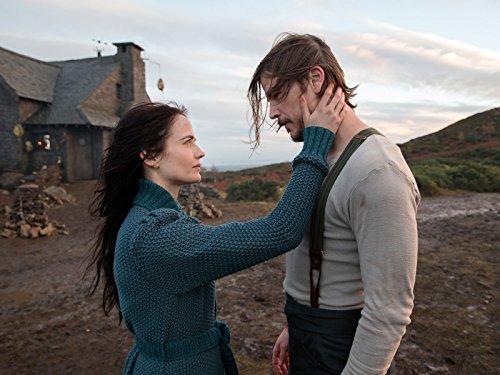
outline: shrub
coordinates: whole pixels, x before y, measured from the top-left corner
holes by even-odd
[[[489,164],[474,160],[469,161],[457,160],[426,160],[428,161],[416,162],[409,164],[413,172],[422,195],[435,195],[445,190],[463,190],[479,192],[500,192],[500,167],[495,164]]]
[[[416,182],[420,192],[422,196],[431,196],[439,194],[442,190],[437,186],[436,182],[427,176],[423,175],[415,175]]]
[[[476,162],[469,162],[461,165],[458,165],[451,169],[450,174],[455,189],[458,189],[481,192],[496,192],[500,191],[500,168],[496,166],[486,165]]]
[[[228,187],[227,192],[226,200],[231,202],[240,201],[256,201],[273,200],[277,199],[278,193],[278,184],[272,181],[265,181],[259,178],[255,178],[252,180],[232,184]]]

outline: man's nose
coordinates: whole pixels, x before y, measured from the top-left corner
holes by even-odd
[[[271,119],[275,119],[279,117],[279,109],[277,105],[271,102],[269,104],[269,116]]]

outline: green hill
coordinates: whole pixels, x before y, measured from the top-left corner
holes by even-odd
[[[399,145],[415,176],[420,190],[423,195],[433,195],[451,191],[461,190],[483,192],[500,192],[500,108],[495,108],[484,112],[476,114],[452,124],[437,132],[420,137]]]
[[[415,176],[422,195],[432,195],[459,190],[483,192],[500,192],[500,107],[480,113],[475,114],[450,125],[434,133],[419,137],[399,145]],[[207,180],[217,185],[220,189],[225,190],[230,185],[256,179],[276,182],[279,186],[285,185],[290,177],[291,171],[290,163],[280,163],[265,166],[237,171],[218,173],[206,173]]]
[[[500,107],[480,113],[468,117],[446,127],[434,133],[417,138],[403,144],[399,145],[406,159],[411,161],[437,159],[488,160],[493,163],[498,165],[500,161]]]

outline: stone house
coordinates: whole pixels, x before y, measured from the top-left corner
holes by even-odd
[[[145,89],[145,64],[141,57],[142,48],[131,42],[126,43],[113,43],[118,48],[115,55],[64,61],[46,62],[31,58],[0,47],[0,173],[7,171],[17,171],[28,173],[39,169],[44,165],[60,164],[66,181],[94,179],[98,177],[103,152],[109,144],[111,133],[121,114],[135,104],[151,101]]]

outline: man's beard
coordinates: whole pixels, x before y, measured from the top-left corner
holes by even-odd
[[[303,121],[304,120],[300,119],[299,128],[297,131],[295,136],[292,136],[292,132],[286,131],[289,133],[290,137],[293,141],[297,143],[305,141],[304,140],[303,135],[305,126]],[[288,119],[284,119],[286,120],[279,121],[277,122],[278,126],[277,132],[287,123],[292,122]]]
[[[304,130],[302,129],[303,130],[299,130],[296,135],[292,137],[290,134],[290,136],[293,141],[297,143],[305,141],[303,136]]]
[[[305,141],[303,136],[305,127],[304,123],[302,119],[300,119],[299,128],[299,129],[294,137],[290,136],[293,141],[297,143]]]

